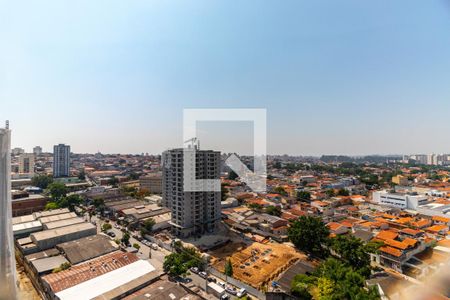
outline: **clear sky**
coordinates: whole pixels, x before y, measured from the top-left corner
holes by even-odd
[[[20,146],[29,151],[37,144],[49,152],[52,145],[60,142],[70,144],[73,152],[136,153],[159,153],[167,148],[180,146],[182,141],[182,113],[184,108],[266,108],[268,117],[268,152],[282,154],[373,154],[450,152],[450,1],[441,0],[367,1],[355,0],[211,1],[159,1],[73,0],[0,1],[0,120],[10,119],[13,132],[13,146]],[[244,134],[252,133],[251,126],[243,122],[239,125],[206,126],[200,134],[204,147],[240,152],[249,147]]]

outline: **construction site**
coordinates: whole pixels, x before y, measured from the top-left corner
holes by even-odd
[[[224,272],[226,260],[230,259],[233,267],[233,277],[252,286],[257,289],[262,290],[266,287],[288,268],[297,261],[301,259],[306,261],[306,256],[298,252],[291,247],[281,244],[274,243],[264,244],[255,242],[250,245],[243,243],[230,243],[225,246],[210,252],[212,266],[220,272]]]

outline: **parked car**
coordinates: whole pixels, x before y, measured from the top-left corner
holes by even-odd
[[[117,235],[113,232],[111,231],[110,231],[106,233],[108,234],[107,235],[113,238]]]
[[[225,288],[226,284],[223,282],[220,281],[216,283],[223,288]]]
[[[227,295],[229,294],[224,294],[219,298],[222,300],[227,300],[231,298]]]
[[[236,289],[230,286],[226,286],[225,289],[225,291],[229,293],[229,294],[236,295],[237,295],[237,293]]]
[[[201,272],[199,272],[199,276],[205,279],[207,278],[207,273],[203,271]]]
[[[212,282],[216,283],[217,281],[217,279],[213,277],[209,277],[207,278],[208,282]]]
[[[241,288],[237,293],[237,297],[242,297],[247,294],[247,292],[245,288]]]
[[[196,267],[191,267],[190,270],[192,273],[198,274],[199,273],[199,269]]]

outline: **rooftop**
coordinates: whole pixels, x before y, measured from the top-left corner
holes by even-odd
[[[130,253],[126,253],[119,251],[115,251],[115,252],[102,256],[78,265],[74,266],[67,270],[42,277],[42,280],[46,282],[51,288],[54,293],[56,293],[68,289],[81,283],[97,277],[128,265],[139,260],[139,258],[134,254]],[[127,277],[126,272],[124,277]]]
[[[93,278],[59,292],[55,295],[62,300],[68,300],[91,299],[96,297],[130,282],[155,270],[155,269],[148,261],[142,260],[138,260],[123,267]]]
[[[51,271],[56,268],[60,267],[62,263],[68,263],[68,262],[64,256],[60,255],[56,255],[58,256],[52,256],[44,258],[33,260],[30,262],[39,274],[42,273]]]
[[[84,261],[106,254],[114,251],[118,249],[118,245],[108,237],[104,235],[95,235],[64,243],[57,245],[57,248],[61,250],[72,264],[77,264]]]
[[[64,235],[69,234],[80,231],[92,229],[96,229],[96,227],[90,223],[79,223],[81,224],[77,224],[59,228],[55,229],[47,230],[31,234],[30,237],[35,241],[50,239],[55,237]]]

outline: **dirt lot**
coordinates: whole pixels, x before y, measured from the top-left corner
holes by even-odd
[[[231,243],[224,247],[210,253],[213,258],[212,265],[217,269],[222,272],[224,271],[225,262],[230,258],[233,266],[233,277],[242,281],[254,287],[259,289],[268,284],[291,265],[299,259],[306,259],[305,256],[297,252],[292,248],[288,246],[274,243],[268,244],[261,244],[256,242],[247,247],[244,243]]]
[[[36,300],[40,300],[42,299],[38,294],[27,275],[26,274],[21,266],[17,265],[17,277],[19,284],[18,291],[18,295],[19,299]]]

